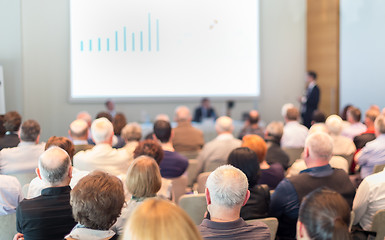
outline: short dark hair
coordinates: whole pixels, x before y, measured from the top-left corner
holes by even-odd
[[[154,123],[154,128],[153,126],[154,133],[157,139],[163,143],[165,143],[169,141],[171,136],[171,133],[172,129],[170,123],[166,121],[162,120],[159,120]]]
[[[312,120],[316,123],[325,123],[326,119],[326,117],[324,113],[318,110],[317,110],[313,112],[312,116]]]
[[[71,192],[71,198],[70,202],[72,206],[72,210],[74,219],[87,228],[101,230],[107,230],[115,223],[121,212],[121,210],[125,201],[123,184],[119,178],[101,171],[94,171],[81,179]]]
[[[124,128],[127,123],[125,115],[122,113],[120,112],[115,115],[115,116],[112,123],[113,123],[114,131],[115,135],[119,135],[120,137],[122,129]]]
[[[361,119],[361,113],[360,109],[357,108],[353,106],[352,106],[348,108],[347,113],[351,115],[351,116],[354,120],[355,122],[359,122]]]
[[[258,182],[260,174],[260,167],[258,159],[256,153],[247,147],[240,147],[235,149],[230,153],[230,154],[227,160],[228,164],[229,164],[241,170],[247,177],[249,185],[249,189],[255,186]]]
[[[317,73],[314,71],[308,71],[308,75],[311,77],[315,80],[317,79]]]
[[[3,126],[4,126],[6,131],[18,131],[20,127],[22,119],[20,114],[18,112],[14,111],[9,111],[11,112],[7,112],[4,117],[4,122]]]
[[[20,134],[20,139],[24,141],[35,142],[40,133],[40,126],[38,122],[34,120],[27,120],[22,124]]]
[[[350,207],[344,198],[338,193],[332,190],[325,188],[318,188],[306,196],[301,204],[299,211],[299,216],[298,220],[303,223],[311,239],[318,239],[322,240],[333,239],[346,240],[350,239],[349,228],[348,228],[350,221]]]
[[[158,164],[159,165],[161,161],[162,161],[164,156],[164,152],[162,148],[158,143],[157,141],[151,139],[147,139],[147,140],[140,141],[138,145],[134,151],[134,158],[136,158],[142,155],[150,156],[151,157],[155,159],[155,160]]]
[[[102,112],[97,113],[96,118],[94,119],[98,119],[103,117],[107,119],[112,123],[113,122],[113,118],[110,113],[102,111]]]

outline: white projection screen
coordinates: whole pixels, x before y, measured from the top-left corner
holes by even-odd
[[[160,99],[198,98],[205,96],[216,98],[234,97],[247,98],[259,96],[260,91],[259,32],[259,1],[254,0],[99,0],[70,0],[71,71],[70,100],[93,100],[109,98],[120,99]]]

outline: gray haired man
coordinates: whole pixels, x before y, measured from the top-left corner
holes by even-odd
[[[238,169],[229,165],[226,165],[219,167],[209,175],[206,184],[206,199],[208,207],[208,211],[207,216],[198,227],[201,234],[204,239],[249,239],[266,240],[270,239],[270,232],[268,228],[264,223],[256,221],[251,223],[246,223],[240,216],[240,211],[242,206],[245,205],[250,195],[248,188],[248,183],[246,175]]]

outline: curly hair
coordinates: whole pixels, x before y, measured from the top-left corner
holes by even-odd
[[[158,164],[158,166],[163,159],[164,155],[164,153],[162,148],[158,143],[158,142],[154,140],[149,139],[147,140],[140,141],[138,145],[134,151],[134,158],[136,158],[142,155],[146,155],[151,157],[155,159],[155,160]]]

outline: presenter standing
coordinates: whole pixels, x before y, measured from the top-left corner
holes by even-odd
[[[307,74],[306,82],[307,86],[306,90],[303,96],[300,100],[301,100],[301,115],[303,120],[303,124],[307,127],[310,128],[312,119],[313,112],[318,109],[318,107],[320,96],[320,90],[316,83],[317,75],[314,71],[308,71]]]

